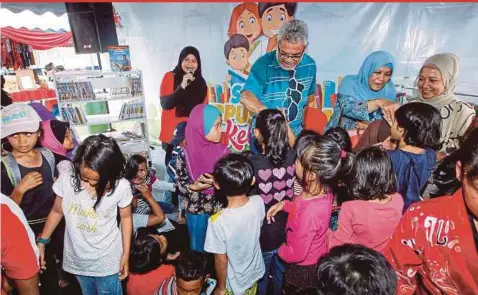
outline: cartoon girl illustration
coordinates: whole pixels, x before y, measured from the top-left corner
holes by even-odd
[[[232,10],[229,26],[228,33],[228,37],[231,37],[235,34],[240,34],[245,36],[249,42],[249,56],[252,56],[255,50],[260,43],[260,41],[256,39],[262,34],[262,30],[260,22],[259,11],[259,6],[255,3],[246,2],[238,5]]]
[[[269,39],[267,47],[267,52],[275,50],[277,45],[277,34],[282,24],[290,20],[294,19],[297,7],[297,3],[281,2],[265,2],[259,4],[259,13],[261,20],[261,25],[264,36],[265,34]]]

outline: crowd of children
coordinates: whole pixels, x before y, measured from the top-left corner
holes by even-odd
[[[4,203],[11,210],[18,205],[37,242],[38,266],[40,287],[32,285],[28,294],[66,294],[61,285],[78,283],[83,294],[140,294],[181,294],[261,294],[414,294],[478,294],[477,236],[478,220],[478,129],[470,130],[462,141],[462,148],[453,155],[458,185],[452,196],[423,201],[422,196],[434,171],[439,147],[441,116],[434,108],[422,103],[409,103],[399,108],[391,118],[391,137],[397,144],[396,149],[386,150],[381,146],[372,146],[353,152],[349,134],[339,127],[328,130],[324,136],[307,130],[293,139],[284,114],[278,110],[264,110],[257,115],[254,134],[260,153],[231,154],[227,147],[220,143],[221,112],[212,105],[200,104],[193,109],[185,131],[185,142],[174,150],[169,169],[174,178],[174,184],[159,180],[149,168],[147,159],[139,154],[125,158],[115,140],[101,134],[88,137],[77,148],[68,123],[52,120],[42,122],[32,107],[22,104],[15,104],[2,109],[2,138],[8,139],[2,148],[1,193],[12,200],[11,204],[2,200],[2,241],[4,237]],[[187,229],[178,223],[169,221],[167,215],[176,209],[170,204],[158,202],[153,195],[153,188],[169,191],[179,190],[183,197]],[[6,263],[1,292],[8,291],[9,283],[20,291],[27,287],[16,282],[15,271],[8,269],[12,264]],[[12,260],[2,248],[2,260],[8,262]],[[15,244],[7,239],[5,248]],[[172,230],[165,230],[167,223],[172,225]]]

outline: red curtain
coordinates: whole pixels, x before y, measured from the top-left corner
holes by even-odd
[[[30,45],[33,49],[38,50],[44,50],[53,48],[58,47],[68,47],[73,46],[73,41],[71,32],[45,32],[38,30],[31,30],[23,28],[17,29],[10,27],[5,27],[1,29],[1,33],[2,37],[7,38],[22,44]]]

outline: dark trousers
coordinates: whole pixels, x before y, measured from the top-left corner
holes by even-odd
[[[61,290],[59,286],[59,269],[61,269],[61,265],[57,265],[55,257],[55,252],[59,249],[63,250],[63,235],[59,238],[62,232],[62,228],[59,226],[55,231],[51,238],[51,243],[45,247],[45,253],[46,269],[40,275],[40,294],[42,295],[61,294]],[[45,223],[39,223],[35,224],[31,224],[30,226],[35,235],[36,239],[40,235],[44,227]],[[64,223],[63,225],[63,233],[64,235]],[[60,234],[57,234],[58,231]]]
[[[166,170],[172,157],[172,154],[174,147],[173,145],[166,143],[162,143],[162,147],[165,152],[166,152],[165,159],[165,164]],[[172,204],[176,206],[180,205],[179,204],[178,197],[178,190],[172,192]]]

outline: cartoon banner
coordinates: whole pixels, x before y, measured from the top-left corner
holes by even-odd
[[[275,50],[277,43],[277,34],[281,25],[289,20],[293,19],[297,8],[297,3],[285,3],[281,2],[257,3],[248,2],[239,4],[232,9],[227,34],[229,38],[224,45],[224,57],[228,66],[226,76],[226,82],[221,85],[209,85],[209,103],[219,108],[223,114],[224,130],[227,143],[232,150],[240,152],[249,149],[249,125],[253,116],[240,103],[240,95],[252,66],[257,59],[267,52]]]

